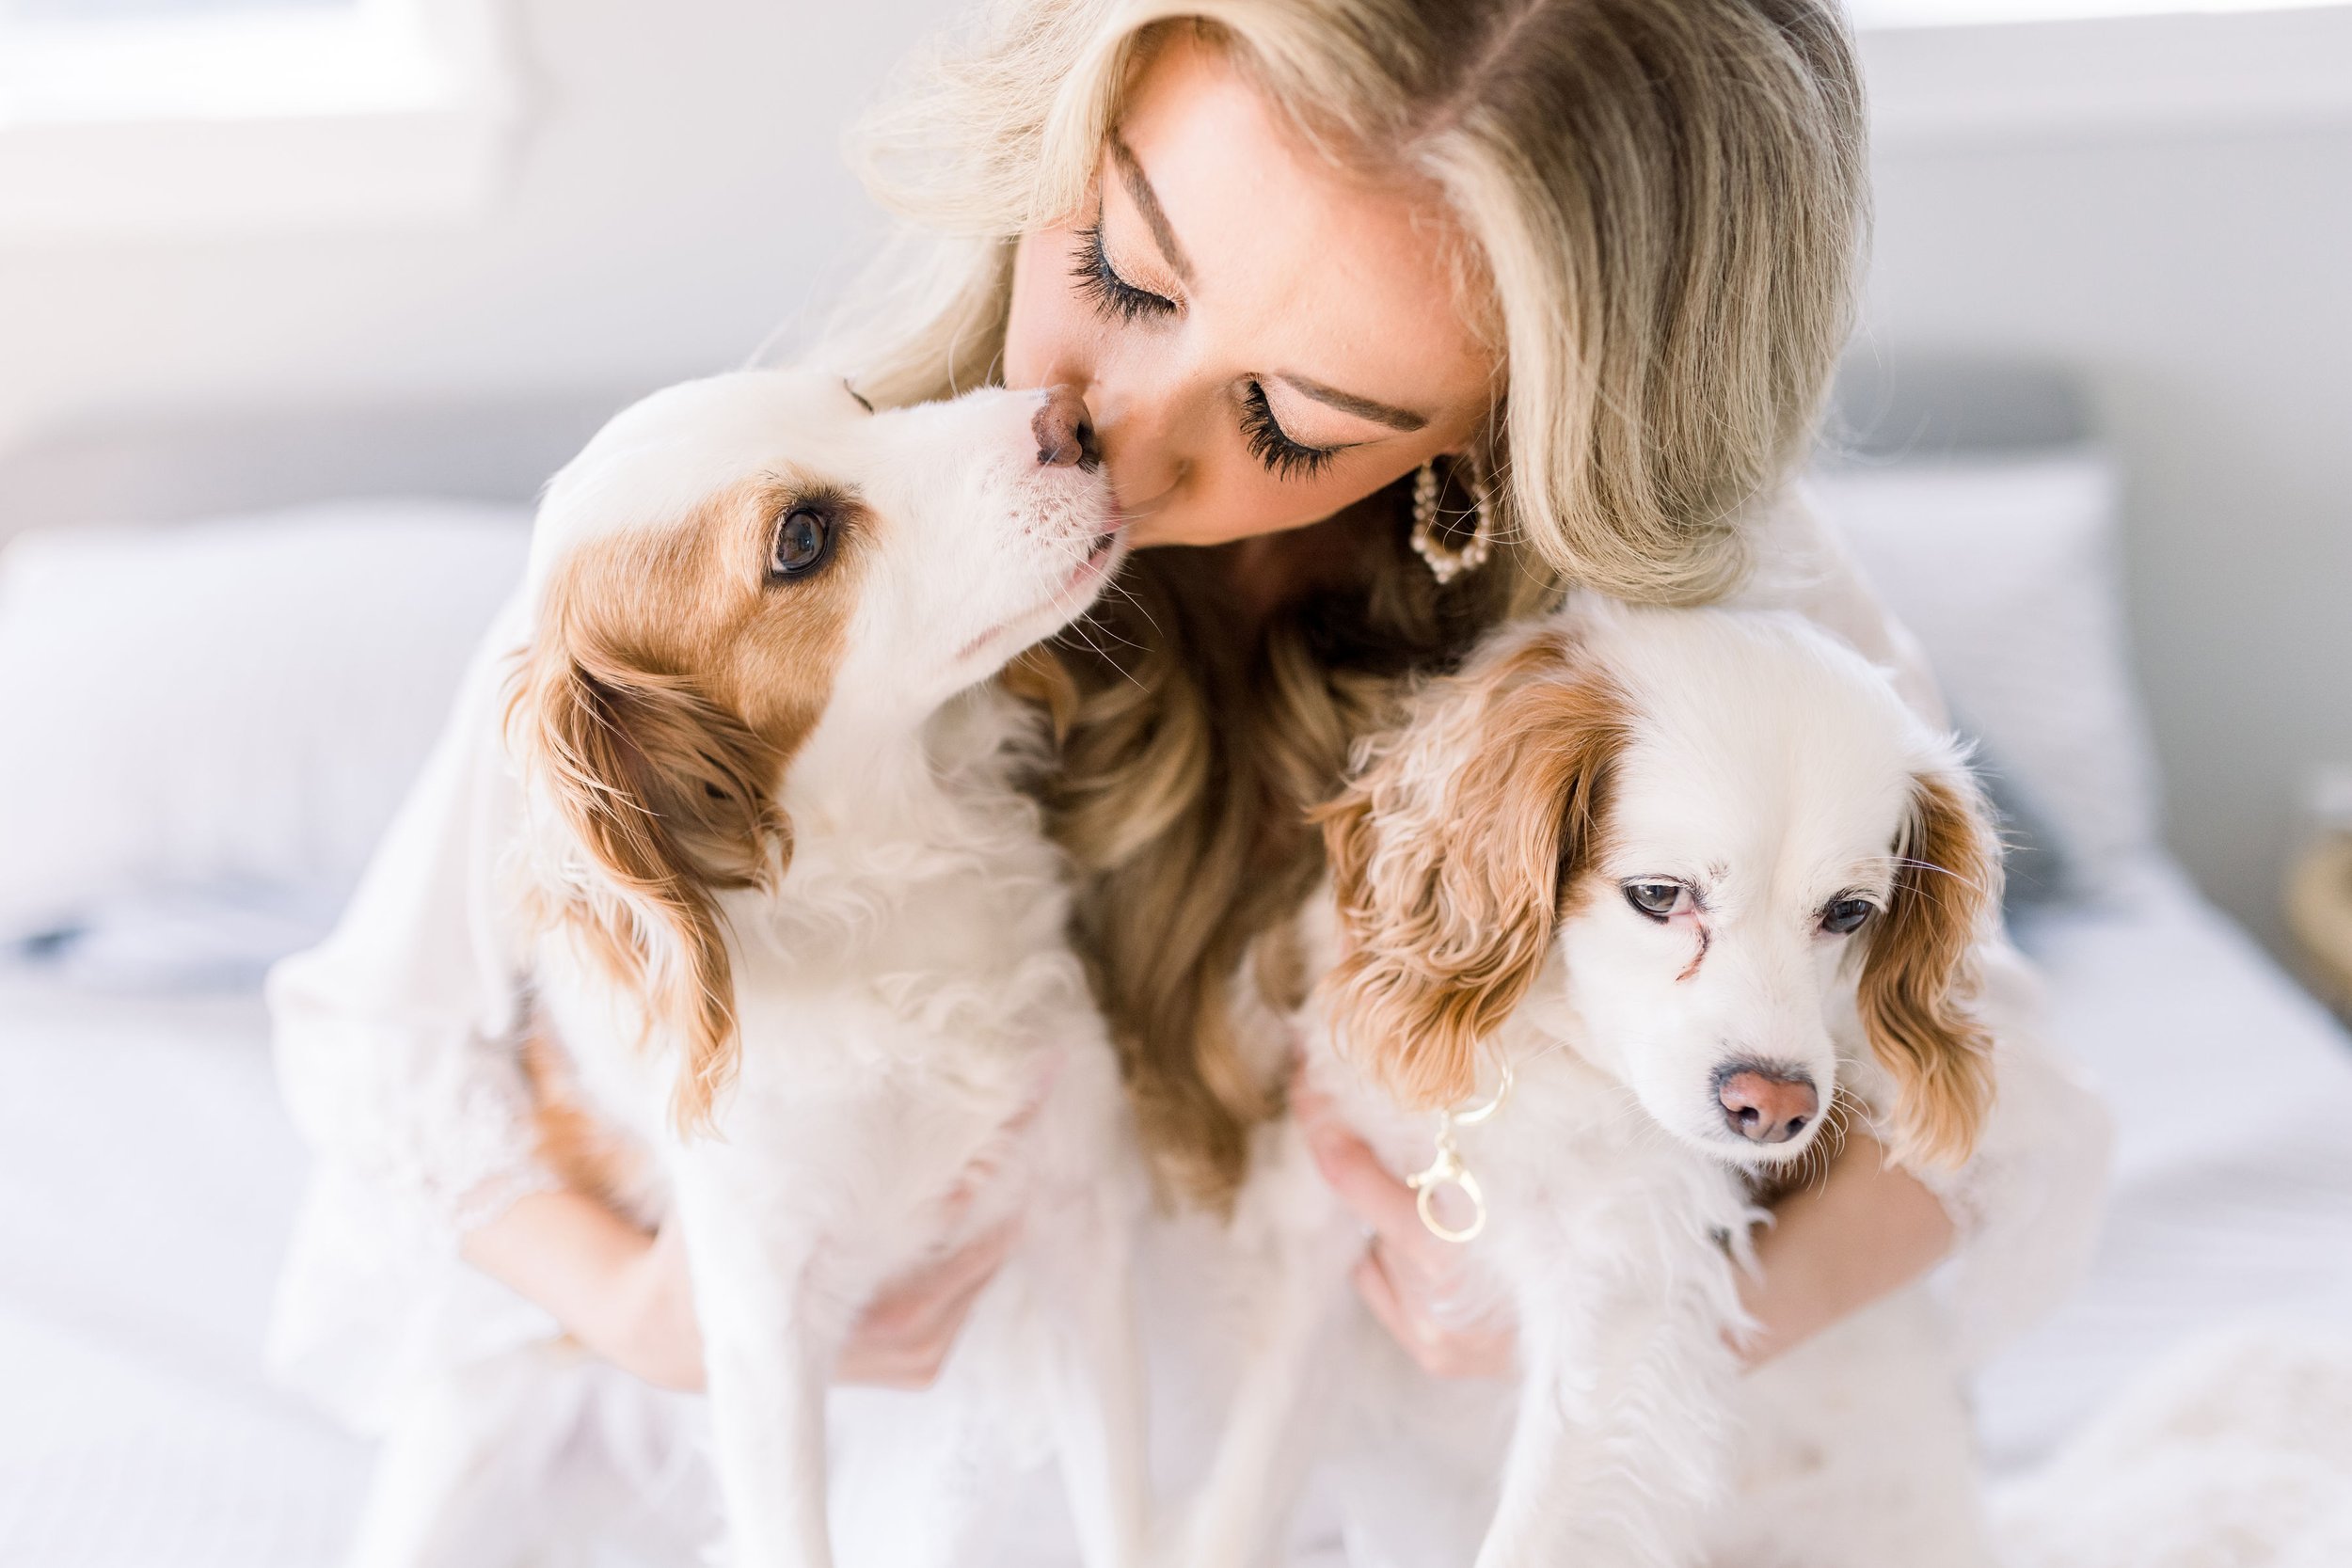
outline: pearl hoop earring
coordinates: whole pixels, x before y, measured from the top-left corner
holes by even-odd
[[[1493,525],[1490,501],[1484,486],[1472,484],[1474,525],[1470,540],[1456,548],[1440,542],[1438,531],[1439,482],[1434,459],[1423,463],[1415,475],[1412,499],[1413,524],[1409,537],[1410,546],[1423,561],[1439,585],[1444,585],[1462,573],[1473,571],[1487,562],[1492,551]]]

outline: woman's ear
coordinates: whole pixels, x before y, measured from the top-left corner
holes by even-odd
[[[1623,693],[1598,672],[1574,668],[1572,647],[1549,631],[1424,689],[1403,728],[1374,743],[1343,794],[1316,814],[1323,826],[1342,932],[1343,956],[1325,986],[1337,1034],[1406,1106],[1448,1105],[1476,1093],[1478,1042],[1504,1021],[1534,981],[1552,942],[1565,881],[1594,850],[1612,761],[1623,748],[1629,723]]]
[[[639,669],[603,651],[544,646],[527,663],[510,713],[522,758],[599,873],[595,885],[575,892],[556,913],[578,927],[615,976],[644,996],[651,1024],[679,1041],[684,1066],[673,1108],[681,1131],[707,1128],[716,1096],[732,1078],[739,1054],[729,955],[717,892],[771,883],[789,853],[788,825],[771,799],[784,758],[742,721],[680,677]]]
[[[1900,847],[1893,897],[1870,936],[1857,993],[1858,1011],[1875,1054],[1895,1081],[1893,1152],[1903,1163],[1956,1166],[1970,1156],[1993,1100],[1992,1039],[1973,1009],[1979,982],[1973,950],[1997,905],[2001,881],[2000,849],[1988,809],[1973,779],[1955,769],[1915,778],[1912,819]]]

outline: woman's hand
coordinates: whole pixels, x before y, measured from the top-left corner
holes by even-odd
[[[1793,1192],[1774,1207],[1774,1222],[1756,1235],[1757,1272],[1740,1277],[1740,1300],[1757,1326],[1738,1347],[1750,1367],[1761,1364],[1924,1275],[1945,1257],[1954,1242],[1954,1227],[1936,1196],[1909,1174],[1887,1164],[1883,1147],[1866,1133],[1851,1132],[1821,1180]],[[1369,1249],[1353,1273],[1354,1285],[1376,1318],[1426,1372],[1450,1377],[1502,1375],[1515,1365],[1516,1325],[1470,1311],[1465,1246],[1435,1238],[1421,1222],[1413,1192],[1382,1165],[1368,1146],[1337,1121],[1326,1101],[1306,1088],[1302,1079],[1295,1084],[1292,1104],[1322,1175],[1369,1231]]]
[[[1420,1218],[1415,1194],[1383,1166],[1370,1148],[1336,1119],[1326,1099],[1306,1088],[1303,1078],[1295,1081],[1291,1105],[1321,1174],[1369,1231],[1368,1249],[1352,1273],[1353,1284],[1372,1312],[1425,1371],[1440,1377],[1501,1376],[1514,1370],[1516,1326],[1473,1309],[1466,1247],[1433,1236]]]
[[[848,1339],[834,1367],[834,1382],[919,1389],[935,1381],[975,1301],[1003,1262],[1016,1227],[1009,1223],[889,1285],[868,1307]],[[633,1374],[661,1386],[698,1391],[705,1383],[702,1345],[683,1245],[675,1227],[665,1228],[620,1273],[608,1311],[595,1314],[574,1333],[588,1349]]]
[[[674,1226],[652,1237],[584,1194],[561,1189],[529,1194],[463,1238],[461,1251],[470,1263],[550,1312],[573,1338],[602,1358],[651,1384],[695,1392],[706,1385],[703,1350],[683,1241]],[[890,1283],[871,1301],[842,1349],[833,1375],[837,1383],[921,1389],[935,1381],[973,1305],[1005,1259],[1019,1230],[1016,1217]],[[991,1157],[971,1165],[942,1203],[936,1218],[942,1231],[954,1230],[996,1168]],[[1004,1127],[1005,1141],[1018,1137],[1041,1110],[1059,1069],[1058,1058],[1047,1069],[1028,1104]]]
[[[1749,1366],[1760,1365],[1928,1273],[1950,1252],[1958,1234],[1936,1195],[1909,1173],[1889,1164],[1883,1145],[1865,1132],[1849,1131],[1821,1180],[1799,1187],[1773,1204],[1773,1222],[1756,1233],[1756,1272],[1740,1278],[1741,1302],[1757,1326],[1739,1346]]]
[[[681,1232],[672,1225],[660,1231],[621,1266],[612,1288],[596,1309],[579,1323],[565,1323],[573,1337],[597,1356],[649,1383],[675,1389],[700,1391],[705,1384],[703,1348]]]
[[[703,1350],[683,1243],[675,1226],[651,1238],[594,1199],[566,1190],[530,1194],[464,1239],[468,1260],[548,1310],[573,1338],[594,1354],[651,1384],[696,1391],[704,1386]],[[837,1382],[918,1389],[935,1380],[972,1306],[1006,1258],[1018,1226],[1009,1222],[887,1286],[870,1304],[844,1347],[834,1372]],[[957,1208],[968,1202],[968,1189],[949,1200]]]

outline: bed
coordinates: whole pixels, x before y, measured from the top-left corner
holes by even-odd
[[[262,961],[319,928],[424,740],[468,642],[518,564],[522,524],[516,507],[381,501],[220,526],[54,530],[0,556],[0,731],[64,725],[72,736],[11,747],[0,798],[0,1562],[47,1568],[309,1568],[336,1560],[355,1518],[369,1450],[267,1383],[262,1329],[306,1164],[276,1100],[256,983]],[[2352,1038],[2199,894],[2156,845],[2156,805],[2113,604],[2114,481],[2065,403],[1968,386],[1938,393],[2026,427],[1986,430],[1936,403],[1865,388],[1865,411],[1894,441],[1854,435],[1820,479],[1820,498],[1925,641],[2003,780],[2014,832],[2029,843],[2011,928],[2046,974],[2054,1034],[2105,1087],[2119,1126],[2114,1203],[2087,1288],[1983,1370],[1977,1390],[1987,1458],[2001,1478],[2030,1479],[2095,1412],[2178,1347],[2255,1315],[2352,1326]],[[228,675],[175,668],[151,719],[97,721],[59,688],[102,651],[70,599],[76,569],[111,585],[151,567],[187,599],[191,572],[218,578],[197,628],[216,642],[242,626],[260,641]],[[84,762],[82,787],[58,798],[27,761],[64,749]],[[371,581],[372,609],[317,611],[318,581]],[[123,727],[165,730],[175,767],[121,755]],[[2019,616],[2039,627],[2035,667],[2004,669]],[[143,795],[95,780],[130,766],[162,779]],[[1991,563],[1959,570],[1950,547],[1963,534]],[[251,582],[258,558],[282,563],[275,585]],[[257,820],[207,822],[202,806]]]

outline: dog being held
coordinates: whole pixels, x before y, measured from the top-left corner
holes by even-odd
[[[1146,1535],[1141,1393],[1125,1259],[1142,1194],[1111,1046],[1067,941],[1063,868],[1018,780],[1039,752],[1038,718],[992,680],[1011,658],[1089,609],[1125,547],[1077,394],[985,390],[947,403],[875,413],[838,379],[801,372],[724,375],[660,391],[615,418],[548,487],[532,546],[532,627],[512,685],[506,740],[528,802],[514,855],[514,931],[537,1016],[531,1061],[549,1164],[645,1226],[681,1227],[707,1364],[711,1441],[733,1565],[815,1568],[830,1561],[827,1387],[838,1348],[879,1286],[1009,1224],[1021,1230],[934,1389],[898,1400],[887,1452],[862,1458],[888,1539],[863,1548],[890,1566],[979,1562],[1010,1454],[1041,1410],[1089,1568],[1136,1562]],[[460,1375],[396,1428],[363,1526],[359,1562],[430,1565],[511,1560],[479,1545],[534,1500],[481,1495],[503,1443],[563,1372],[563,1352],[548,1346]]]
[[[1429,682],[1323,816],[1334,896],[1304,917],[1306,974],[1323,974],[1320,998],[1298,1013],[1307,1085],[1418,1190],[1425,1220],[1462,1238],[1479,1288],[1518,1325],[1517,1415],[1496,1408],[1485,1464],[1451,1544],[1406,1546],[1453,1503],[1388,1466],[1375,1560],[1476,1561],[1480,1568],[1711,1564],[1719,1568],[1958,1568],[1987,1562],[1957,1363],[1927,1288],[1911,1286],[1743,1376],[1739,1280],[1763,1194],[1825,1161],[1845,1120],[1869,1129],[1901,1164],[1928,1174],[1965,1163],[1994,1096],[1993,1044],[1979,1018],[1972,948],[1992,929],[2001,863],[1987,808],[1955,742],[1912,715],[1880,670],[1797,617],[1748,610],[1653,610],[1580,600],[1549,620],[1492,636],[1458,673]],[[1270,1268],[1252,1363],[1186,1538],[1196,1568],[1240,1568],[1262,1561],[1306,1455],[1327,1445],[1340,1402],[1352,1402],[1349,1429],[1412,1433],[1442,1420],[1418,1373],[1367,1354],[1336,1370],[1362,1235],[1329,1196],[1294,1125],[1274,1139],[1239,1214]]]

